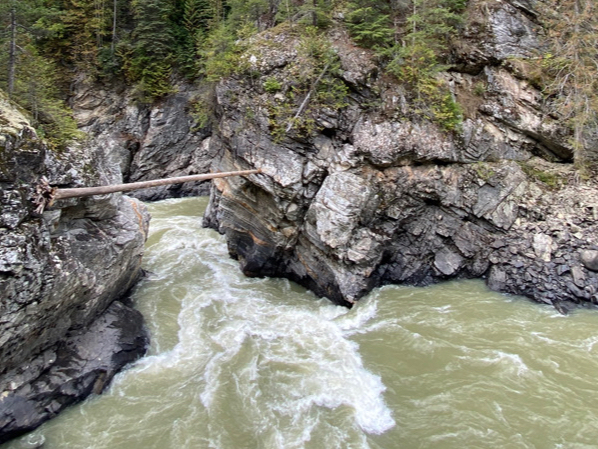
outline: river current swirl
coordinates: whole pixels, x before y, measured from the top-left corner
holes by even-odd
[[[243,277],[236,262],[228,258],[224,237],[201,227],[200,217],[207,201],[203,197],[151,203],[152,220],[144,266],[149,275],[135,291],[135,305],[145,316],[153,341],[148,355],[117,376],[106,394],[88,399],[30,434],[3,446],[9,449],[38,447],[44,441],[44,449],[237,448],[422,448],[598,448],[598,311],[578,310],[565,318],[549,307],[488,291],[480,281],[461,281],[424,288],[390,286],[375,290],[351,310],[336,306],[287,281],[278,279],[252,279]]]

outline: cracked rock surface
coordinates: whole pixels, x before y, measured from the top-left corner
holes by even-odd
[[[62,200],[42,214],[36,212],[33,200],[36,185],[42,176],[48,177],[49,185],[75,187],[110,181],[110,175],[93,168],[103,166],[102,156],[77,146],[58,153],[49,148],[38,138],[25,117],[1,94],[0,99],[0,232],[0,442],[31,429],[53,416],[66,406],[83,398],[107,383],[116,371],[142,354],[147,344],[140,314],[113,301],[123,296],[138,279],[149,218],[144,206],[136,200],[120,195],[113,195],[83,199]],[[102,363],[96,363],[98,357],[102,358]]]
[[[329,36],[341,66],[335,82],[344,84],[349,92],[347,104],[335,111],[325,108],[310,112],[316,130],[307,136],[293,129],[282,137],[273,138],[273,113],[291,89],[297,57],[297,38],[283,30],[266,32],[248,51],[247,57],[261,72],[261,77],[249,79],[236,74],[216,86],[217,122],[210,143],[218,155],[212,167],[215,172],[259,168],[260,174],[214,181],[205,223],[226,235],[231,255],[239,260],[242,271],[251,276],[280,276],[290,278],[339,304],[350,305],[376,286],[388,283],[428,284],[454,278],[485,278],[492,289],[521,295],[565,309],[563,303],[598,303],[596,217],[598,190],[594,182],[579,182],[571,165],[572,150],[567,144],[570,132],[542,105],[541,94],[511,63],[513,58],[529,58],[538,46],[536,17],[530,1],[485,2],[471,1],[463,34],[453,49],[456,63],[452,71],[442,75],[465,111],[461,130],[449,133],[430,121],[410,115],[403,87],[380,77],[369,53],[352,46],[343,31],[332,30]],[[262,86],[272,77],[283,83],[279,93],[267,92]]]

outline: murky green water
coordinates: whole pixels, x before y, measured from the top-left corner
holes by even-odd
[[[373,448],[598,448],[598,311],[579,311],[563,318],[551,308],[489,292],[481,282],[457,282],[426,288],[386,287],[373,292],[351,311],[333,305],[284,280],[243,278],[235,261],[229,260],[223,238],[199,225],[205,199],[170,200],[150,205],[153,217],[145,268],[152,273],[135,294],[137,306],[146,316],[153,340],[150,355],[119,375],[107,393],[73,408],[29,435],[2,448],[31,448],[45,440],[44,449],[109,448]]]

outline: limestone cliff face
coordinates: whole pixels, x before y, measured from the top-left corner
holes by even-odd
[[[75,91],[71,100],[80,129],[86,132],[90,140],[88,144],[94,151],[105,155],[103,170],[113,183],[142,181],[177,176],[206,173],[214,156],[209,145],[210,127],[198,128],[189,110],[201,99],[205,89],[182,83],[176,86],[177,91],[153,105],[138,104],[129,88],[114,86],[104,87],[83,78],[75,83]],[[132,192],[131,196],[144,200],[157,200],[165,198],[199,195],[206,195],[209,191],[209,183],[187,183],[178,185],[159,187]]]
[[[218,125],[209,143],[219,155],[212,170],[262,169],[261,175],[215,181],[205,222],[227,235],[230,252],[248,275],[286,276],[341,304],[350,305],[378,284],[391,283],[425,284],[452,278],[486,277],[490,287],[558,305],[561,300],[597,300],[598,280],[593,264],[598,255],[594,219],[598,190],[592,185],[580,185],[567,165],[573,154],[567,142],[569,132],[542,106],[540,93],[521,74],[512,58],[530,58],[537,47],[535,13],[527,1],[486,2],[470,1],[467,27],[455,50],[455,70],[443,74],[457,100],[464,106],[464,123],[460,132],[445,132],[433,123],[413,116],[402,85],[382,78],[367,51],[354,47],[341,29],[330,34],[341,64],[339,80],[349,88],[348,105],[336,111],[324,107],[312,115],[317,131],[306,137],[293,129],[282,138],[272,138],[272,110],[290,87],[286,84],[279,93],[263,88],[269,79],[286,80],[289,86],[296,75],[297,37],[283,31],[264,33],[246,56],[255,67],[252,78],[235,75],[217,85]],[[556,190],[546,184],[547,178],[560,186]]]
[[[38,181],[44,175],[52,185],[77,185],[98,183],[102,175],[92,167],[102,165],[97,156],[78,147],[57,153],[51,150],[39,139],[24,117],[1,94],[0,99],[0,254],[0,442],[40,424],[69,404],[95,391],[99,392],[118,369],[143,353],[147,342],[140,315],[122,304],[113,304],[114,300],[124,295],[138,278],[149,217],[142,204],[131,198],[115,195],[93,199],[61,201],[40,216],[32,201]]]

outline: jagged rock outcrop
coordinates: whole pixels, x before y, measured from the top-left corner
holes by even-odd
[[[51,185],[70,186],[104,182],[106,176],[93,167],[102,165],[101,157],[78,147],[60,151],[51,150],[40,140],[23,115],[18,112],[2,94],[0,98],[0,233],[0,442],[31,428],[59,412],[62,408],[94,391],[98,392],[117,370],[143,353],[147,343],[140,314],[123,305],[111,305],[114,300],[124,295],[138,278],[149,217],[143,205],[136,200],[120,195],[61,201],[41,215],[32,201],[38,181],[45,175]]]
[[[189,110],[199,103],[200,107],[205,100],[205,87],[196,87],[183,83],[177,84],[177,91],[151,106],[137,102],[131,91],[123,86],[106,88],[86,79],[81,79],[75,85],[75,91],[71,99],[76,119],[80,127],[90,138],[88,144],[94,151],[105,155],[103,171],[111,175],[113,183],[134,182],[178,176],[207,173],[214,155],[209,145],[210,127],[198,128]],[[156,200],[172,197],[206,195],[209,191],[209,183],[204,182],[158,187],[132,192],[131,196],[144,200]]]
[[[92,322],[88,327],[72,331],[58,344],[46,350],[23,366],[13,369],[0,379],[0,443],[35,428],[55,416],[64,408],[77,402],[91,394],[100,394],[116,373],[125,365],[137,359],[143,355],[148,344],[148,339],[140,312],[114,300],[103,314]]]
[[[218,124],[210,144],[220,153],[213,170],[261,169],[263,173],[243,179],[215,180],[205,222],[226,235],[230,251],[247,275],[286,276],[341,304],[350,305],[374,287],[386,283],[424,284],[454,278],[486,277],[492,289],[528,296],[560,307],[562,300],[598,302],[594,213],[598,192],[594,184],[579,184],[568,166],[547,161],[571,162],[572,151],[568,144],[569,131],[543,106],[540,94],[515,66],[516,58],[530,58],[537,47],[535,12],[529,2],[508,1],[491,3],[470,1],[469,21],[459,43],[455,45],[455,69],[443,75],[465,111],[461,132],[446,132],[430,121],[414,118],[403,87],[380,76],[367,51],[354,47],[342,29],[332,32],[330,37],[341,64],[339,80],[349,89],[348,104],[337,111],[321,108],[311,117],[318,130],[308,136],[292,130],[282,138],[272,136],[273,110],[282,101],[297,72],[297,36],[283,29],[265,32],[245,56],[255,68],[252,80],[236,74],[220,83],[216,89]],[[263,87],[272,79],[284,81],[279,92],[269,91]]]

